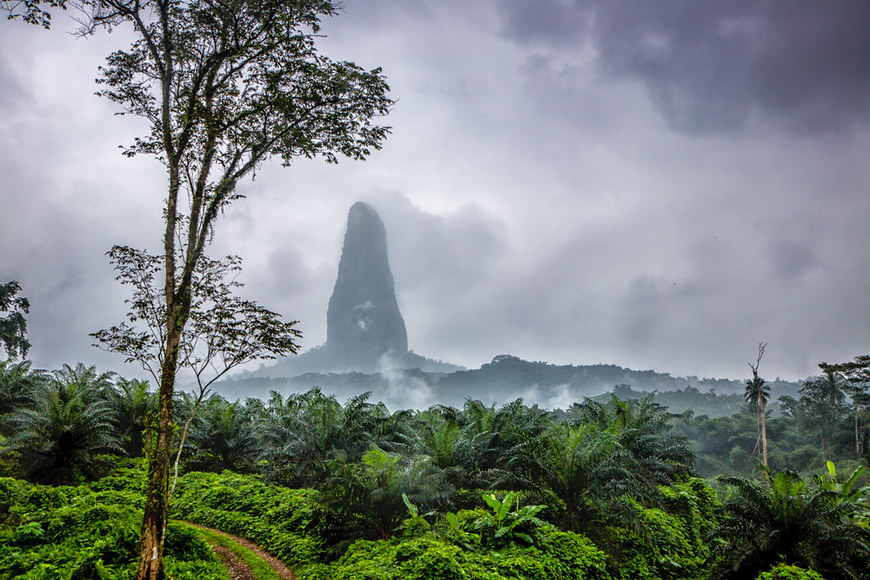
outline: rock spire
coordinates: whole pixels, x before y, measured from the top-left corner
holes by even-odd
[[[357,202],[349,210],[345,237],[335,285],[327,310],[327,338],[325,349],[335,364],[349,368],[364,369],[375,369],[384,355],[402,359],[408,352],[408,342],[405,324],[397,303],[393,277],[389,265],[385,227],[376,211],[365,203]]]

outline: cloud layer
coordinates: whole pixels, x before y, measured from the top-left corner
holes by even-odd
[[[474,367],[502,353],[559,363],[611,363],[684,375],[744,377],[759,339],[769,342],[763,372],[798,379],[814,372],[817,362],[847,360],[870,349],[869,165],[870,41],[866,3],[758,2],[651,3],[508,0],[469,3],[381,1],[352,3],[324,27],[323,51],[370,68],[383,65],[397,103],[389,119],[394,131],[385,148],[365,163],[266,165],[220,222],[212,254],[236,253],[245,259],[246,293],[301,323],[308,348],[324,342],[326,304],[334,283],[347,209],[358,199],[374,205],[386,225],[394,277],[412,348],[420,354]],[[0,244],[0,279],[18,279],[31,300],[30,333],[34,363],[49,368],[80,359],[134,374],[116,358],[91,348],[87,333],[121,320],[124,297],[103,254],[114,242],[158,249],[163,173],[150,159],[123,160],[116,149],[142,129],[134,119],[113,117],[111,105],[93,96],[95,69],[111,48],[126,41],[122,31],[84,41],[7,22],[0,40],[0,173]]]

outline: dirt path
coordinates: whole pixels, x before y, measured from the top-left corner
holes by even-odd
[[[188,525],[215,533],[231,539],[241,545],[250,550],[269,564],[277,575],[283,580],[297,580],[293,572],[282,562],[265,551],[259,546],[247,540],[216,529],[189,522],[182,522]],[[213,549],[226,566],[233,580],[254,580],[255,578],[249,566],[229,550],[216,545]],[[224,551],[230,555],[225,560],[223,555]]]
[[[215,544],[210,547],[227,570],[232,580],[257,580],[251,568],[232,551],[222,546]]]

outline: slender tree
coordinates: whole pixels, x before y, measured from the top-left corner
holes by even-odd
[[[179,343],[178,365],[193,373],[196,383],[196,392],[193,404],[181,430],[174,460],[174,473],[168,495],[170,500],[178,478],[180,458],[192,422],[211,385],[235,367],[254,360],[269,359],[296,353],[301,333],[295,328],[297,321],[283,322],[277,314],[252,301],[243,299],[233,293],[244,285],[235,278],[241,268],[241,258],[230,255],[219,261],[203,256],[199,261],[192,283],[192,301],[187,323]],[[102,348],[126,355],[127,362],[138,362],[157,381],[166,357],[165,344],[166,307],[154,279],[161,273],[162,257],[124,246],[115,246],[109,253],[121,283],[132,287],[133,297],[125,301],[130,309],[124,322],[92,334]]]
[[[752,373],[752,378],[746,381],[746,385],[744,395],[744,401],[756,410],[758,419],[759,429],[759,435],[761,440],[762,456],[763,466],[768,467],[768,451],[766,421],[766,406],[769,400],[771,391],[765,380],[759,376],[758,369],[766,348],[767,344],[761,341],[758,346],[758,352],[755,364],[749,363]]]
[[[89,35],[101,28],[130,27],[136,38],[128,49],[112,52],[101,72],[102,96],[120,105],[123,112],[145,118],[151,130],[125,149],[126,155],[151,154],[166,167],[167,181],[164,211],[162,292],[166,311],[159,376],[157,428],[149,456],[148,487],[143,523],[138,579],[161,578],[167,511],[173,424],[172,404],[183,335],[195,299],[193,279],[222,209],[241,196],[236,185],[269,158],[276,155],[288,166],[295,158],[323,156],[330,163],[340,155],[361,160],[380,147],[390,129],[373,123],[374,118],[386,114],[392,103],[380,69],[367,71],[349,62],[335,62],[317,53],[313,42],[322,18],[335,15],[338,7],[330,0],[73,0],[3,0],[2,5],[13,16],[48,26],[47,7],[70,5],[79,12],[80,34]]]

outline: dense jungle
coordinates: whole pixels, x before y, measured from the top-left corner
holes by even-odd
[[[713,578],[866,578],[870,556],[870,489],[866,484],[866,358],[860,358],[805,382],[799,398],[783,397],[765,407],[769,466],[761,464],[759,406],[748,380],[745,402],[733,415],[712,418],[689,410],[675,415],[656,398],[686,396],[733,404],[732,398],[690,389],[675,393],[637,393],[623,385],[610,395],[577,402],[568,409],[547,410],[516,401],[491,405],[470,399],[460,408],[436,405],[423,410],[390,410],[364,393],[342,402],[314,387],[309,392],[233,401],[214,395],[204,399],[196,413],[194,396],[180,392],[173,405],[177,427],[193,417],[175,469],[165,571],[173,578],[280,577],[255,553],[193,523],[248,539],[288,566],[298,579],[363,578],[645,578],[690,579]],[[80,363],[50,372],[34,370],[28,361],[0,363],[2,473],[0,501],[0,578],[130,578],[134,577],[146,471],[145,454],[152,431],[156,395],[147,381],[126,379]],[[218,542],[225,542],[245,557],[253,576],[230,576]]]

